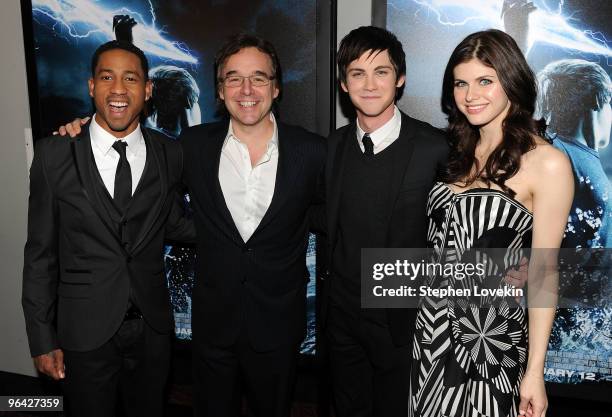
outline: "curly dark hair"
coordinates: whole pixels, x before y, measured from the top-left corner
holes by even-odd
[[[534,135],[544,136],[546,127],[543,120],[536,121],[533,117],[537,92],[535,76],[513,38],[500,30],[491,29],[474,33],[465,38],[455,49],[451,55],[444,74],[442,92],[442,109],[448,117],[448,135],[451,146],[451,151],[446,170],[442,174],[442,181],[449,183],[461,182],[467,186],[481,179],[488,187],[492,183],[496,184],[507,194],[514,197],[515,192],[504,184],[519,171],[521,155],[535,148]],[[480,138],[478,126],[473,126],[459,110],[454,99],[454,70],[456,65],[475,59],[495,70],[501,85],[510,102],[509,110],[502,124],[503,140],[493,151],[486,161],[485,166],[481,167],[475,155],[475,150]]]

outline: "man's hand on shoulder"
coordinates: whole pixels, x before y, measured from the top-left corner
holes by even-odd
[[[68,135],[73,138],[77,136],[81,133],[81,127],[88,123],[92,117],[86,117],[84,118],[76,118],[71,122],[65,125],[59,127],[58,130],[53,132],[54,135],[64,136]]]
[[[64,379],[65,377],[64,355],[62,349],[56,349],[48,353],[36,356],[33,359],[36,369],[40,372],[56,380]]]

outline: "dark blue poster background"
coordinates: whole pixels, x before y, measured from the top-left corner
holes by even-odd
[[[465,36],[476,31],[492,28],[504,30],[515,38],[535,73],[542,77],[545,71],[556,71],[568,62],[561,61],[572,58],[575,68],[592,66],[601,74],[607,99],[602,102],[593,124],[596,135],[596,147],[579,146],[567,138],[557,137],[553,143],[568,154],[574,168],[577,193],[562,246],[570,248],[612,248],[610,185],[612,174],[612,147],[609,143],[612,120],[610,75],[612,71],[612,2],[604,0],[389,0],[386,3],[386,27],[398,36],[406,51],[407,71],[406,87],[399,106],[412,116],[442,128],[447,124],[440,107],[441,88],[444,69],[453,49]],[[594,381],[612,381],[612,314],[610,273],[601,280],[608,282],[596,288],[582,288],[586,291],[596,291],[597,305],[582,309],[559,309],[551,337],[545,372],[547,381],[576,384]],[[565,118],[569,119],[583,112],[585,108],[572,108],[571,84],[561,99]],[[609,260],[611,250],[604,251]]]
[[[218,0],[205,2],[196,0],[32,0],[32,20],[40,115],[43,135],[49,134],[59,126],[75,118],[91,115],[93,110],[87,89],[91,55],[100,44],[116,38],[113,28],[113,16],[123,15],[134,20],[124,28],[132,33],[134,43],[144,51],[149,61],[154,85],[154,102],[157,86],[162,103],[166,106],[174,100],[189,103],[174,110],[165,107],[166,112],[175,111],[175,123],[162,123],[161,109],[154,109],[146,123],[149,127],[156,128],[176,137],[183,126],[213,121],[216,117],[216,105],[213,68],[214,53],[229,35],[242,31],[254,32],[271,41],[277,49],[283,70],[284,85],[283,98],[278,109],[283,122],[300,125],[311,131],[316,131],[316,20],[316,0]],[[176,321],[176,336],[181,339],[191,339],[191,290],[193,285],[195,252],[192,248],[166,246],[165,264]],[[307,262],[312,279],[308,288],[308,335],[302,347],[304,353],[314,353],[315,241],[311,236]]]

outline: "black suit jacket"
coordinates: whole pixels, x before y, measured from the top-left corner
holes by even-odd
[[[394,150],[392,182],[389,184],[391,195],[395,196],[395,201],[386,217],[388,221],[386,227],[386,248],[426,248],[426,233],[427,229],[426,208],[427,196],[441,168],[445,165],[448,154],[448,145],[443,133],[430,125],[412,118],[402,112],[401,127],[397,145]],[[340,201],[342,186],[343,171],[348,147],[351,142],[356,140],[356,121],[335,131],[329,136],[325,180],[327,206],[326,224],[317,226],[317,220],[313,219],[316,229],[326,228],[328,237],[328,248],[327,255],[331,265],[337,238]],[[394,344],[405,345],[411,343],[416,310],[398,309],[387,309],[387,315]],[[332,273],[328,271],[325,281],[322,308],[322,323],[325,324],[329,300],[329,296]],[[317,216],[320,224],[321,216]]]
[[[197,252],[196,279],[193,292],[192,323],[194,343],[228,346],[235,342],[242,331],[246,333],[252,346],[259,350],[269,350],[286,343],[298,343],[304,337],[306,316],[305,305],[305,291],[309,276],[305,260],[308,237],[308,213],[311,207],[324,203],[317,198],[317,181],[323,171],[326,150],[324,139],[300,128],[278,123],[279,158],[274,192],[271,204],[256,230],[247,242],[243,241],[234,223],[224,198],[218,178],[221,152],[228,130],[228,121],[188,128],[181,136],[185,159],[184,180],[191,195],[197,234]]]
[[[132,198],[128,213],[121,222],[114,221],[103,200],[105,189],[94,161],[88,129],[84,129],[81,135],[74,139],[54,137],[38,141],[30,173],[30,191],[28,221],[28,237],[25,249],[22,302],[25,315],[27,332],[32,356],[46,353],[58,347],[78,351],[93,350],[109,340],[119,327],[124,317],[130,295],[142,312],[146,321],[157,331],[167,334],[173,330],[173,321],[163,269],[163,242],[165,236],[179,240],[195,240],[195,231],[190,221],[184,219],[177,195],[182,173],[182,154],[180,146],[152,130],[142,129],[148,152],[143,177],[150,171],[155,181],[144,187],[142,178]]]

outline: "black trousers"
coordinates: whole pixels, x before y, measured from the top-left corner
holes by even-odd
[[[193,343],[194,390],[193,394],[194,412],[195,417],[236,417],[241,415],[242,395],[246,395],[249,416],[264,417],[286,417],[290,415],[295,379],[296,364],[299,351],[299,344],[291,343],[271,351],[259,352],[252,348],[244,334],[234,345],[227,347],[218,347],[204,343]]]
[[[411,354],[409,346],[394,346],[383,311],[377,315],[366,310],[358,310],[350,313],[332,305],[329,312],[326,330],[329,346],[332,377],[333,394],[337,417],[406,417],[408,412]]]
[[[141,318],[124,321],[114,336],[106,343],[95,350],[84,352],[64,351],[66,375],[63,385],[65,397],[65,409],[69,417],[113,417],[117,415],[118,407],[122,407],[126,417],[162,417],[165,403],[165,387],[168,375],[171,345],[171,334],[158,334]]]

